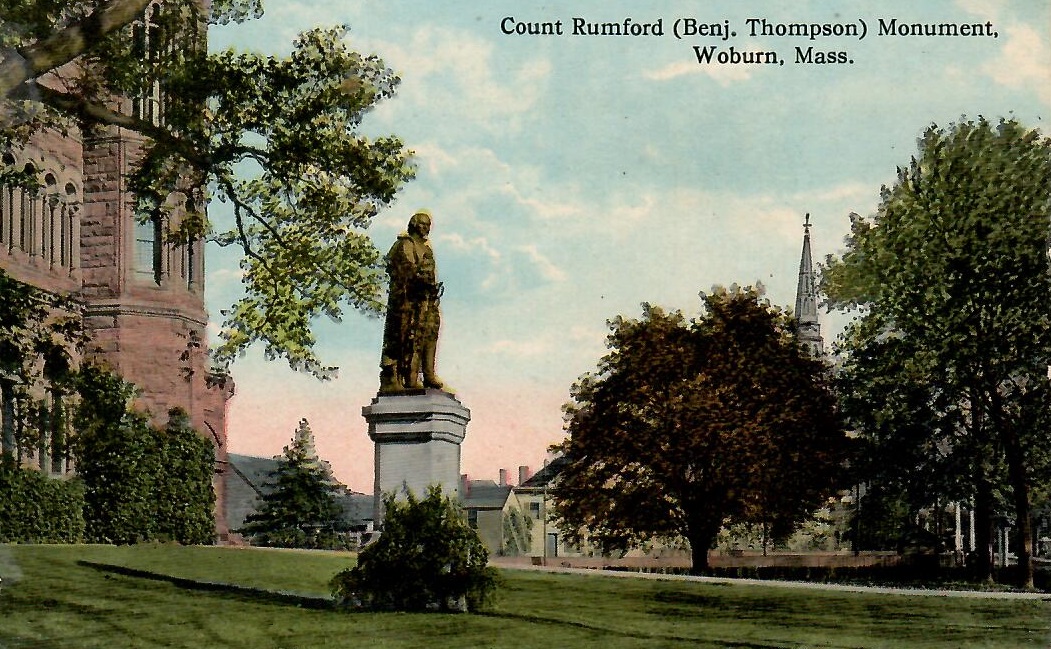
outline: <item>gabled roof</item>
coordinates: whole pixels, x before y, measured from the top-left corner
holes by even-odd
[[[491,480],[471,480],[467,497],[463,499],[463,505],[465,509],[503,509],[514,487],[507,485],[499,485]]]
[[[568,458],[563,455],[559,455],[546,465],[530,478],[521,484],[519,488],[539,489],[552,486],[569,462]]]

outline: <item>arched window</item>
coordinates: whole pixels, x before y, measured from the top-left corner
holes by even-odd
[[[32,255],[36,255],[38,236],[38,202],[34,192],[18,189],[15,194],[17,198],[18,224],[18,248]],[[36,173],[36,169],[31,163],[25,165],[23,170],[26,174],[31,175]]]
[[[74,262],[79,252],[79,241],[76,233],[75,222],[76,216],[79,206],[79,196],[77,188],[72,182],[65,183],[61,217],[60,234],[60,265],[71,269],[77,266]]]
[[[41,254],[43,259],[48,265],[53,267],[58,256],[56,252],[56,245],[61,236],[55,230],[61,230],[61,212],[59,196],[58,180],[53,173],[48,172],[45,176],[44,200],[41,205]]]
[[[50,472],[56,474],[64,474],[66,470],[67,448],[67,414],[62,393],[54,389],[49,391],[48,398],[47,434],[49,439]]]

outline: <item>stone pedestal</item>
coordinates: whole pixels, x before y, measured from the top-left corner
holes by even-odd
[[[362,408],[362,413],[368,424],[368,434],[375,444],[375,523],[378,528],[382,521],[382,494],[392,492],[401,495],[409,491],[422,499],[431,485],[439,484],[446,495],[455,497],[459,494],[461,447],[470,413],[452,394],[436,389],[425,389],[393,394],[381,394],[374,398],[371,404]]]

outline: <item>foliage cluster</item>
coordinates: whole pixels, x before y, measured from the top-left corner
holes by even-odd
[[[84,485],[85,538],[90,542],[132,543],[150,540],[170,540],[188,544],[211,543],[214,539],[213,511],[215,502],[212,480],[214,469],[214,451],[210,442],[191,428],[186,413],[177,408],[170,411],[168,425],[162,429],[151,426],[145,415],[129,407],[136,388],[119,377],[93,365],[81,368],[78,383],[81,399],[75,414],[74,453],[77,459],[78,474]]]
[[[409,492],[402,501],[390,493],[383,496],[384,515],[382,531],[378,540],[361,551],[356,566],[338,573],[331,582],[334,595],[343,602],[368,609],[417,611],[432,610],[478,610],[487,602],[497,586],[496,570],[488,566],[488,553],[475,531],[468,526],[459,507],[437,487],[432,487],[422,500]]]
[[[130,410],[135,387],[96,365],[73,366],[72,355],[87,339],[74,301],[41,291],[0,273],[0,373],[6,398],[32,405],[33,390],[42,385],[67,396],[62,402],[74,404],[73,431],[67,450],[75,457],[78,475],[76,482],[49,479],[41,474],[12,467],[4,468],[4,481],[12,496],[3,506],[17,507],[4,538],[15,540],[93,541],[127,543],[147,539],[171,539],[186,543],[210,543],[214,534],[212,475],[214,470],[214,452],[209,441],[193,431],[184,412],[177,410],[170,413],[167,428],[154,429],[143,414]],[[35,426],[13,426],[15,446],[33,449],[39,442]],[[15,461],[5,453],[3,463]]]
[[[54,295],[17,281],[0,268],[0,348],[0,388],[8,399],[33,407],[35,401],[33,388],[46,382],[53,391],[68,393],[73,391],[74,376],[72,356],[87,340],[82,325],[80,310],[71,298]],[[39,431],[27,426],[3,431],[3,435],[12,435],[6,442],[29,448],[34,446],[40,441],[31,437]]]
[[[0,543],[78,543],[83,539],[84,531],[83,507],[84,497],[82,486],[78,480],[61,480],[51,479],[39,471],[16,466],[12,458],[6,455],[0,455]]]
[[[505,512],[502,518],[503,536],[503,541],[500,553],[505,556],[519,556],[528,555],[532,548],[532,531],[534,520],[519,508],[512,508]]]
[[[318,549],[348,549],[347,525],[342,517],[342,510],[336,498],[337,483],[326,463],[322,462],[316,454],[312,432],[306,419],[302,419],[291,443],[283,449],[283,454],[277,458],[278,465],[263,485],[263,492],[258,510],[247,517],[243,526],[236,531],[247,536],[252,544],[260,546]]]
[[[887,504],[904,504],[910,517],[936,502],[955,499],[969,502],[975,511],[980,570],[991,576],[992,525],[995,514],[1013,511],[1019,558],[1032,584],[1032,505],[1044,497],[1051,480],[1051,385],[1047,379],[1051,358],[1051,268],[1047,254],[1051,233],[1051,140],[1011,120],[962,119],[946,129],[933,124],[923,132],[916,157],[899,169],[896,183],[883,189],[878,211],[868,219],[854,215],[846,254],[831,261],[822,281],[832,305],[845,309],[860,308],[860,315],[845,332],[840,348],[844,358],[839,379],[843,408],[851,426],[861,434],[862,449],[855,467],[860,480],[878,482]]]
[[[645,305],[639,321],[618,317],[610,323],[609,354],[600,361],[598,373],[585,375],[572,387],[573,402],[565,407],[569,437],[559,448],[569,460],[553,493],[558,515],[571,541],[598,543],[607,551],[636,546],[653,537],[685,537],[691,545],[695,572],[707,570],[707,553],[724,523],[743,522],[766,526],[779,539],[820,505],[836,483],[844,456],[845,436],[837,418],[827,370],[821,361],[809,358],[793,336],[791,317],[762,299],[760,290],[732,287],[703,295],[705,314],[689,323],[682,314]]]

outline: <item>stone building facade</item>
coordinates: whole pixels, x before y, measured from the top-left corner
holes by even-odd
[[[52,293],[73,296],[81,307],[84,327],[90,337],[82,358],[102,362],[141,390],[136,406],[149,413],[157,425],[166,423],[169,409],[179,406],[189,414],[194,428],[214,442],[216,454],[217,533],[227,533],[223,512],[223,474],[226,463],[226,405],[234,390],[231,380],[209,372],[206,328],[208,319],[204,303],[204,247],[200,240],[180,245],[166,240],[165,231],[179,220],[180,196],[172,196],[172,209],[161,219],[141,223],[134,213],[128,178],[141,152],[143,137],[119,127],[94,127],[90,129],[70,129],[68,133],[40,132],[20,151],[0,151],[0,165],[33,172],[42,186],[36,193],[15,187],[0,187],[0,268],[15,279]],[[56,435],[56,425],[49,425],[36,449],[16,449],[22,460],[58,476],[74,469],[59,447],[45,438]],[[11,377],[0,377],[4,431],[31,425],[10,384]],[[159,121],[159,94],[149,88],[143,97],[117,100],[122,112]],[[149,34],[149,16],[159,8],[155,2],[135,29]],[[8,445],[13,436],[2,437]]]

